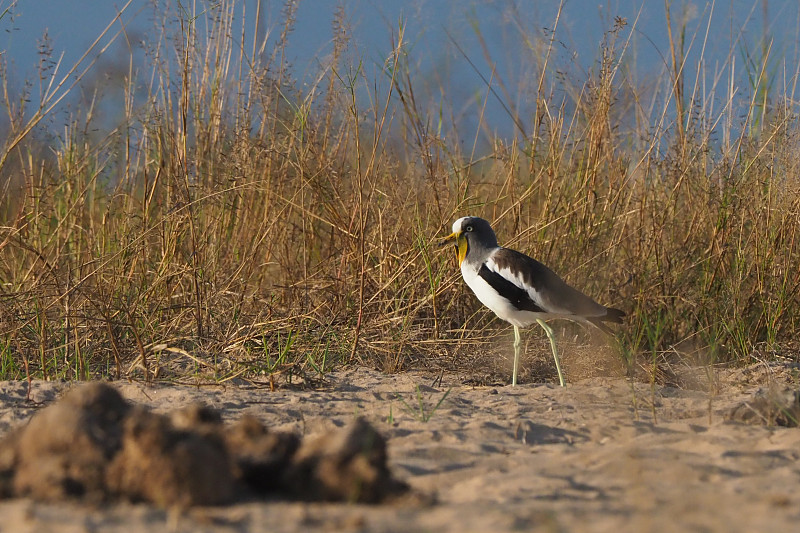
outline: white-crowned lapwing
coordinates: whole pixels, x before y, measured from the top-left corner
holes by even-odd
[[[498,246],[496,235],[487,220],[476,217],[463,217],[453,222],[453,233],[441,241],[441,247],[454,242],[463,279],[482,303],[494,312],[497,316],[513,325],[515,333],[512,385],[516,385],[519,356],[520,338],[519,328],[528,326],[536,322],[545,330],[550,342],[561,386],[565,386],[552,329],[546,324],[545,320],[559,318],[592,325],[609,334],[613,334],[612,330],[602,322],[621,323],[625,313],[618,309],[603,306],[569,285],[550,269],[538,261],[519,252]]]

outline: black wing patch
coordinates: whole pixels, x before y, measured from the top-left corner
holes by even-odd
[[[519,310],[524,310],[534,312],[545,312],[530,297],[527,291],[519,287],[498,273],[490,270],[484,263],[477,274],[483,279],[496,291],[503,297],[507,299],[513,306]]]

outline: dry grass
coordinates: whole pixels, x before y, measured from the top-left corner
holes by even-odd
[[[536,256],[602,302],[626,309],[630,318],[619,334],[619,349],[628,363],[641,356],[654,364],[669,357],[694,363],[749,361],[757,347],[768,358],[800,328],[800,193],[797,116],[792,101],[797,72],[786,72],[780,88],[765,76],[776,60],[767,50],[753,65],[753,87],[736,89],[752,96],[744,109],[730,80],[732,63],[712,77],[700,66],[684,64],[685,35],[675,36],[667,82],[644,89],[636,85],[626,54],[632,21],[619,20],[603,39],[596,68],[581,81],[560,74],[549,36],[530,36],[537,45],[536,112],[530,117],[509,112],[521,128],[508,140],[493,139],[486,153],[418,99],[402,26],[393,29],[397,44],[376,80],[353,58],[343,11],[332,22],[337,39],[315,83],[299,90],[283,55],[294,24],[295,2],[286,2],[284,27],[273,49],[263,35],[242,43],[242,28],[233,27],[234,2],[220,2],[191,13],[165,13],[148,46],[148,70],[125,70],[122,115],[116,128],[96,132],[91,104],[76,113],[54,143],[41,144],[47,116],[75,86],[63,81],[64,66],[44,72],[42,100],[31,105],[5,87],[5,141],[0,150],[0,377],[88,378],[102,375],[226,380],[238,376],[279,383],[317,379],[336,366],[362,362],[390,372],[421,365],[455,368],[505,331],[465,289],[450,253],[437,255],[431,244],[459,215],[478,214],[493,222],[501,242]],[[182,22],[176,34],[166,22],[171,16]],[[113,24],[96,46],[115,38]],[[72,70],[80,76],[86,60]]]

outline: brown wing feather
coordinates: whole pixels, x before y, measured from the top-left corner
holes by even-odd
[[[520,278],[538,294],[541,305],[549,310],[556,310],[588,319],[596,318],[601,321],[621,322],[622,312],[599,304],[590,297],[569,285],[553,271],[539,261],[517,251],[505,248],[500,248],[491,256],[499,269],[517,272]]]

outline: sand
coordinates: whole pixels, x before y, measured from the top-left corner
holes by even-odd
[[[715,372],[715,393],[633,383],[621,378],[593,378],[571,383],[565,390],[550,384],[525,384],[517,387],[464,385],[464,376],[438,376],[417,372],[388,375],[364,368],[329,374],[321,390],[270,390],[242,383],[222,387],[118,382],[114,384],[126,399],[164,413],[200,401],[220,410],[225,421],[235,421],[247,412],[272,429],[312,437],[364,417],[388,440],[389,466],[393,474],[427,497],[382,505],[251,500],[227,506],[162,509],[150,505],[128,503],[100,504],[71,500],[54,504],[14,498],[0,501],[0,532],[53,531],[206,531],[210,532],[273,531],[790,531],[800,523],[800,428],[775,426],[786,418],[763,410],[785,398],[789,405],[798,386],[797,368],[778,364]],[[6,434],[79,383],[33,382],[32,402],[26,401],[26,382],[0,382],[0,434]]]

